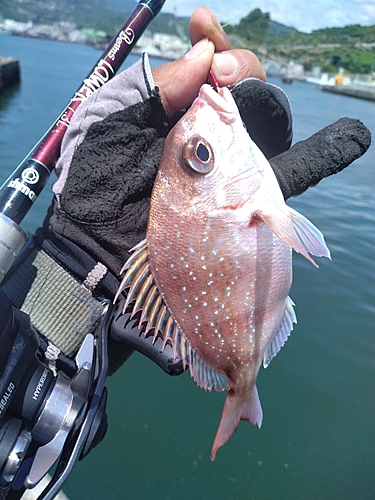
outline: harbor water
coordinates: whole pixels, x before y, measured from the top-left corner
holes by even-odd
[[[373,145],[370,151],[343,172],[323,181],[288,203],[311,220],[324,233],[333,260],[319,259],[319,270],[300,255],[294,254],[294,279],[291,296],[296,305],[298,322],[287,343],[266,370],[262,369],[257,380],[264,413],[263,427],[259,429],[243,421],[235,434],[219,452],[214,463],[209,460],[209,453],[220,417],[225,393],[207,393],[199,389],[187,373],[175,378],[166,375],[148,359],[136,353],[108,382],[108,431],[104,441],[76,466],[63,490],[71,500],[131,499],[138,500],[375,500],[375,149]],[[99,57],[100,52],[90,47],[0,34],[0,55],[7,55],[20,59],[21,83],[0,96],[0,184],[6,179],[53,122]],[[375,103],[319,91],[312,84],[296,81],[289,85],[272,78],[271,83],[283,86],[291,102],[294,119],[294,142],[302,140],[343,116],[360,119],[375,134]],[[50,201],[53,178],[21,225],[30,232],[41,224]],[[133,64],[138,57],[130,56],[125,65]]]

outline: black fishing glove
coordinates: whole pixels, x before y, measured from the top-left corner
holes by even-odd
[[[145,237],[149,201],[154,179],[161,157],[165,136],[168,130],[164,123],[167,119],[156,91],[153,96],[144,102],[110,115],[105,119],[92,125],[75,153],[71,163],[66,183],[61,193],[59,204],[55,202],[53,214],[49,222],[53,231],[69,239],[107,266],[116,277],[128,256],[128,250]],[[290,147],[292,139],[292,122],[288,99],[281,89],[256,79],[248,79],[235,87],[232,92],[238,104],[245,125],[250,135],[270,161],[278,180],[285,199],[302,193],[311,185],[315,185],[323,178],[340,171],[364,153],[370,144],[369,131],[358,121],[345,118],[319,132],[307,140]]]
[[[18,265],[18,281],[23,280],[21,291],[16,293],[12,275],[5,285],[13,303],[31,315],[32,322],[44,338],[56,346],[69,358],[75,353],[86,331],[94,327],[102,310],[98,305],[105,299],[112,299],[118,287],[120,269],[128,257],[128,250],[145,237],[150,195],[163,148],[164,140],[170,126],[146,62],[139,64],[115,78],[88,98],[80,107],[64,139],[61,158],[57,166],[59,179],[54,187],[55,199],[42,229],[37,232],[38,241],[35,248],[25,261],[32,270],[28,273]],[[367,150],[370,144],[370,133],[360,121],[347,118],[342,119],[289,149],[292,141],[292,123],[289,102],[284,92],[276,86],[251,78],[235,86],[232,91],[249,134],[270,161],[285,198],[298,195],[324,178],[345,168]],[[43,277],[35,287],[35,274]],[[37,262],[40,255],[44,256],[41,263]],[[64,284],[69,275],[69,285]],[[86,314],[80,313],[85,306]],[[71,281],[78,285],[74,289]]]

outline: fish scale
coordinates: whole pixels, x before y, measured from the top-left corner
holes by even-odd
[[[172,345],[174,358],[180,357],[198,385],[208,390],[228,391],[219,426],[211,452],[211,459],[215,458],[217,449],[229,439],[242,419],[261,426],[263,414],[256,386],[256,381],[261,364],[266,367],[285,343],[296,321],[292,301],[288,295],[292,280],[292,247],[315,264],[310,255],[331,257],[322,234],[310,221],[286,205],[271,166],[245,131],[236,105],[228,89],[219,89],[217,94],[209,85],[204,85],[191,107],[171,131],[166,139],[162,158],[152,192],[146,240],[137,245],[124,268],[125,274],[117,295],[129,288],[125,308],[133,303],[133,314],[142,309],[140,324],[146,323],[146,334],[153,329],[154,339],[162,337],[164,346],[168,343]]]

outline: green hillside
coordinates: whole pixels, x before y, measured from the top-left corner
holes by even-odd
[[[352,73],[369,73],[374,65],[375,57],[375,26],[350,25],[340,28],[329,28],[317,30],[309,34],[303,33],[292,27],[285,26],[272,20],[269,13],[256,8],[234,25],[225,25],[225,30],[238,45],[277,59],[281,62],[293,60],[304,64],[306,70],[319,65],[324,71],[335,72],[340,66]],[[110,37],[115,34],[136,5],[135,0],[60,0],[51,2],[50,0],[0,0],[0,18],[7,18],[25,22],[31,21],[36,24],[52,24],[62,22],[74,23],[78,29],[87,27],[104,30]],[[172,14],[161,12],[150,26],[150,30],[188,37],[189,18],[177,18]]]
[[[237,38],[250,49],[269,55],[283,61],[293,60],[304,64],[305,70],[309,70],[313,66],[321,66],[324,71],[335,72],[340,66],[351,73],[369,73],[374,65],[375,57],[375,26],[350,25],[340,28],[327,28],[314,31],[310,34],[303,33],[294,28],[283,26],[271,20],[269,13],[264,13],[259,9],[255,9],[235,26],[228,25],[225,29],[227,33]]]
[[[115,26],[121,26],[125,18],[124,14],[113,10],[106,0],[60,0],[52,2],[47,0],[31,0],[27,1],[13,0],[0,0],[0,16],[4,19],[11,19],[21,22],[32,22],[35,24],[54,24],[62,22],[68,22],[76,25],[78,29],[87,27],[105,30],[106,31],[115,33]],[[128,0],[129,7],[129,14],[135,5],[132,0]]]

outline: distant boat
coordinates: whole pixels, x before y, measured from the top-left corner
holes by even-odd
[[[7,56],[0,56],[0,93],[6,90],[16,84],[20,82],[20,73],[19,62],[17,59]]]
[[[290,84],[293,83],[294,78],[293,75],[288,74],[284,74],[282,77],[283,84],[284,83]]]
[[[327,73],[323,73],[318,77],[308,76],[305,80],[306,82],[321,86],[334,86],[351,85],[351,78],[347,76],[340,74],[335,75],[331,75]]]

